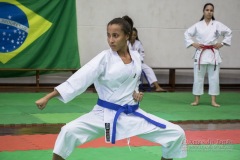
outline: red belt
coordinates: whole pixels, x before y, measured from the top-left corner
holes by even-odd
[[[215,72],[216,68],[216,61],[215,57],[214,46],[213,45],[207,46],[203,45],[202,50],[200,54],[198,62],[198,67],[200,71],[200,64],[202,53],[207,49],[211,49],[214,55],[215,62],[214,69]]]

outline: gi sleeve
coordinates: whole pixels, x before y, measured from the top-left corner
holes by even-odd
[[[144,55],[145,57],[144,50],[142,43],[140,42],[138,51],[140,55],[141,61],[144,61]]]
[[[103,71],[104,70],[105,62],[105,56],[104,52],[103,52],[99,54],[86,64],[82,67],[69,78],[64,82],[55,88],[59,93],[61,95],[57,98],[65,103],[66,103],[70,101],[77,96],[85,91],[99,76]]]
[[[230,29],[226,26],[223,24],[219,22],[219,28],[218,26],[219,30],[218,32],[220,36],[223,36],[223,41],[222,41],[225,45],[230,46],[231,44],[232,33],[231,29]]]
[[[192,26],[185,31],[184,36],[185,40],[184,38],[185,43],[185,47],[188,48],[194,43],[193,39],[192,39],[196,34],[196,25],[194,25]]]
[[[139,86],[141,83],[140,78],[141,74],[138,78],[138,80],[136,84],[135,91],[135,92],[139,93]]]
[[[141,78],[142,69],[142,65],[141,58],[140,54],[133,54],[135,53],[131,54],[132,58],[134,58],[135,59],[137,64],[136,65],[138,68],[139,66],[139,71],[140,71],[137,77],[137,80],[135,88],[135,92],[137,92],[138,94],[139,90],[139,86],[141,82],[140,78]],[[136,51],[132,51],[132,52],[136,52],[137,53]]]

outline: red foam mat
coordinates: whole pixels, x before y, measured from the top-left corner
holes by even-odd
[[[5,136],[0,136],[0,151],[6,151],[27,150],[43,150],[52,149],[54,145],[55,141],[57,137],[57,134],[46,134],[44,135],[23,135],[13,136],[9,135]],[[240,144],[240,130],[214,130],[209,131],[186,131],[187,143],[191,145],[198,145],[203,144],[201,145],[220,144]],[[115,145],[110,144],[105,142],[103,137],[100,138],[80,146],[80,148],[88,148],[111,147],[116,146],[120,147],[123,146],[127,146],[127,139],[123,140],[117,141]],[[152,146],[159,145],[145,140],[138,137],[132,137],[131,140],[130,145],[133,146]]]

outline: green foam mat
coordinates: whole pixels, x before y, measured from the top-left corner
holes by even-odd
[[[101,148],[86,148],[82,149],[78,148],[74,150],[74,151],[67,160],[104,160],[102,159],[111,160],[131,160],[135,159],[140,160],[159,160],[161,156],[161,147],[153,146],[149,147],[131,147],[131,152],[128,147],[123,147]],[[188,154],[187,158],[181,158],[184,160],[218,160],[222,159],[231,160],[239,160],[240,154],[240,145],[226,145],[192,145],[188,146]],[[30,151],[26,151],[4,152],[0,152],[0,159],[6,160],[21,159],[28,160],[51,159],[52,154],[52,150],[32,150]]]
[[[39,119],[40,120],[41,120],[45,123],[65,123],[73,120],[74,119],[78,118],[80,116],[84,114],[82,113],[63,113],[65,114],[61,113],[47,113],[45,114],[34,114],[33,116]]]
[[[146,111],[167,120],[174,121],[197,120],[240,120],[240,94],[236,92],[224,92],[216,98],[221,105],[220,108],[211,107],[210,102],[210,96],[206,94],[201,97],[200,105],[194,107],[190,105],[194,97],[190,92],[179,92],[157,93],[151,93],[145,92],[143,101],[140,103],[140,107]],[[0,93],[0,124],[30,124],[34,123],[38,124],[43,123],[65,123],[76,118],[81,115],[86,113],[90,111],[96,103],[98,97],[96,93],[84,93],[74,99],[70,102],[66,104],[60,101],[56,98],[52,99],[44,110],[40,110],[35,106],[35,101],[45,95],[47,93]]]

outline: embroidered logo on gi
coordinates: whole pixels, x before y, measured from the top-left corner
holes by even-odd
[[[133,77],[134,79],[136,76],[136,72]]]

